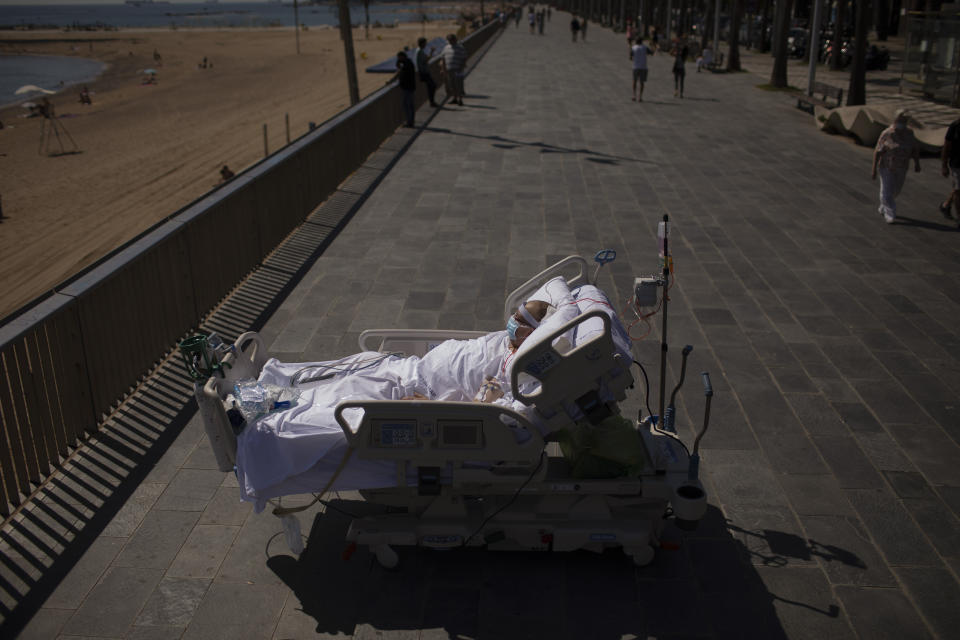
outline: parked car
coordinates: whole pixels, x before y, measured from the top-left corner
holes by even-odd
[[[808,45],[809,37],[807,30],[802,28],[791,28],[788,35],[787,44],[788,55],[792,57],[800,58],[804,57]]]

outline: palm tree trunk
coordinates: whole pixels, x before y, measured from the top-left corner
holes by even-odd
[[[787,67],[788,58],[787,49],[787,39],[789,30],[792,0],[778,0],[775,15],[776,33],[774,57],[775,57],[773,69],[771,75],[770,84],[775,87],[784,88],[788,86]]]
[[[870,0],[855,0],[856,13],[855,28],[855,44],[849,86],[847,94],[847,105],[866,105],[865,86],[865,72],[866,41],[870,18]]]
[[[839,70],[843,68],[841,52],[843,41],[843,37],[842,33],[845,27],[845,15],[847,11],[847,0],[837,0],[837,15],[833,39],[831,44],[832,48],[832,54],[830,62],[830,70]]]
[[[765,52],[769,51],[769,46],[770,44],[767,38],[767,29],[769,22],[770,0],[763,0],[763,5],[761,25],[760,44],[758,48],[761,52]]]
[[[740,29],[744,8],[744,0],[733,0],[734,5],[730,24],[729,43],[729,51],[727,59],[727,72],[741,71],[739,51],[739,43]]]

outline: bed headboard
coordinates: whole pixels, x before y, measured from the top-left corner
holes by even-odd
[[[630,370],[631,363],[618,352],[612,337],[610,317],[602,311],[594,310],[576,317],[549,334],[545,334],[538,342],[518,356],[511,373],[511,385],[514,398],[527,405],[534,405],[550,431],[574,425],[578,418],[597,423],[609,415],[620,413],[616,403],[626,398],[626,389],[632,387],[633,379]],[[561,353],[554,348],[553,341],[582,323],[593,318],[601,318],[604,330],[565,353]],[[527,374],[541,383],[536,391],[529,395],[522,393],[520,376]]]

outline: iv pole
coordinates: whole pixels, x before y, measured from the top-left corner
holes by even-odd
[[[668,241],[669,231],[668,215],[664,214],[663,219],[664,228],[663,245],[663,269],[662,274],[663,282],[662,305],[662,325],[660,371],[659,410],[659,422],[662,429],[664,420],[665,384],[665,376],[666,358],[668,349],[667,340],[667,316],[668,298],[667,293],[669,281],[670,266],[669,247]]]

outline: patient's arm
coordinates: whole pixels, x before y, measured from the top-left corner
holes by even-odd
[[[503,397],[504,393],[499,382],[491,376],[487,376],[473,400],[479,402],[491,403]]]

